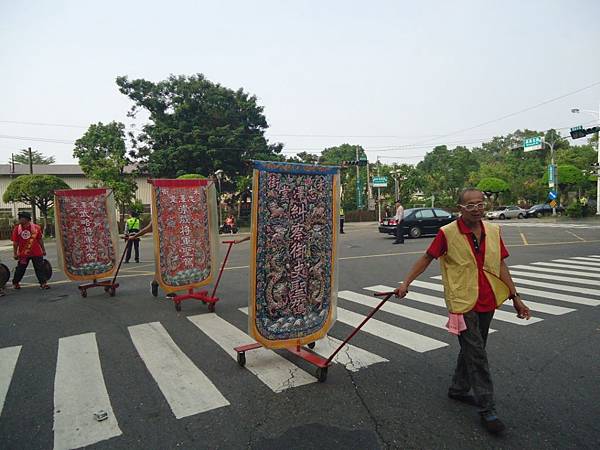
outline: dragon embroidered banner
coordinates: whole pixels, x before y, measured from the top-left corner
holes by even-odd
[[[83,189],[59,190],[55,191],[54,203],[58,256],[59,264],[67,277],[72,280],[91,280],[111,276],[116,269],[117,264],[116,257],[118,247],[116,217],[112,191],[103,188]]]
[[[334,323],[336,315],[337,279],[337,246],[339,211],[339,171],[337,167],[255,161],[253,174],[252,231],[249,309],[249,333],[263,346],[269,348],[280,348],[306,344],[322,338]]]
[[[203,179],[155,179],[149,181],[152,186],[152,218],[156,272],[156,280],[166,292],[171,292],[194,288],[211,283],[218,263],[216,193],[213,182]]]

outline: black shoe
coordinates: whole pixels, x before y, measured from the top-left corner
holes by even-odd
[[[454,400],[455,400],[474,406],[479,406],[474,396],[469,394],[449,392],[451,391],[448,392],[448,397]]]
[[[487,431],[492,434],[498,434],[505,430],[505,426],[501,420],[496,416],[495,412],[487,412],[481,414],[481,418],[482,424]]]
[[[404,242],[403,241],[399,242],[401,241],[397,241],[393,242],[394,246],[396,244],[404,244]]]
[[[128,261],[124,261],[124,264],[128,264],[130,262]]]
[[[139,260],[135,260],[135,263],[139,263],[140,261]]]

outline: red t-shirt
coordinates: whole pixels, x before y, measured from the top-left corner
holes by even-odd
[[[495,296],[489,282],[486,277],[483,270],[485,254],[485,247],[486,243],[483,223],[481,223],[481,240],[479,246],[479,251],[476,250],[471,230],[467,227],[462,218],[456,219],[460,233],[470,235],[467,239],[477,262],[478,270],[478,298],[473,310],[477,312],[488,312],[496,309]],[[445,235],[441,228],[427,250],[427,254],[436,259],[447,253],[447,243]],[[500,242],[501,258],[503,259],[510,256],[501,237]]]
[[[18,257],[32,257],[43,256],[43,251],[40,243],[42,238],[42,234],[40,226],[32,223],[25,225],[16,225],[13,230],[11,240],[17,243],[18,249]]]

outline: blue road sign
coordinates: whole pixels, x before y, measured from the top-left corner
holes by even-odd
[[[557,193],[554,191],[550,191],[548,194],[548,198],[549,200],[553,200],[557,199]]]

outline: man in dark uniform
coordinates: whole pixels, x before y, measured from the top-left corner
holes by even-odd
[[[134,235],[140,231],[140,222],[139,215],[136,211],[132,211],[130,215],[131,217],[127,219],[125,226],[125,235],[127,236]],[[135,262],[139,264],[139,238],[128,239],[125,263],[129,263],[131,256],[132,247],[134,248],[135,256]]]

